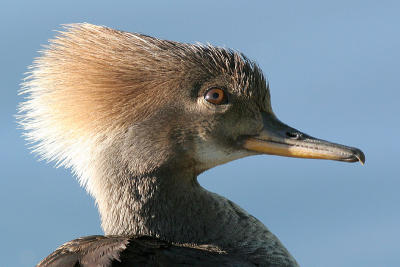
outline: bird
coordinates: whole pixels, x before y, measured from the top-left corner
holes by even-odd
[[[94,199],[99,211],[104,235],[87,236],[70,241],[62,245],[39,263],[39,267],[50,266],[298,266],[297,262],[281,242],[262,222],[228,199],[205,189],[198,183],[197,176],[213,167],[244,157],[263,154],[292,157],[322,159],[365,163],[365,156],[360,149],[317,139],[281,122],[272,110],[269,83],[258,65],[237,50],[200,43],[193,44],[177,42],[86,23],[65,24],[34,61],[19,92],[24,98],[18,108],[18,121],[31,148],[40,158],[70,169],[80,183]]]

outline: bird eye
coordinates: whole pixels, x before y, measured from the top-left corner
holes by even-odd
[[[216,105],[225,104],[227,101],[226,95],[224,91],[225,90],[223,90],[219,88],[212,88],[205,92],[204,99],[209,102]]]

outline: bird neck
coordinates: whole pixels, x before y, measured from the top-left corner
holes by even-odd
[[[124,177],[108,177],[100,179],[108,182],[103,184],[102,193],[95,195],[101,216],[102,226],[106,235],[148,235],[158,237],[168,241],[180,243],[199,242],[206,242],[213,238],[206,232],[215,222],[217,212],[219,201],[210,193],[205,190],[199,185],[195,176],[188,171],[183,171],[179,173],[170,173],[166,170],[157,170],[151,173],[134,176],[128,174]]]
[[[260,242],[260,238],[265,241],[270,234],[264,225],[232,202],[225,198],[206,190],[199,185],[196,175],[191,168],[184,169],[169,165],[166,167],[162,167],[150,172],[139,175],[133,173],[128,170],[121,170],[106,168],[101,171],[101,166],[94,167],[97,174],[91,184],[91,192],[95,198],[101,215],[102,226],[106,235],[149,235],[168,241],[180,244],[212,245],[224,250],[229,250],[230,247],[241,247],[249,245],[256,247],[262,245],[254,242]],[[102,164],[103,169],[106,164]]]
[[[208,191],[201,187],[197,181],[197,173],[189,158],[185,164],[160,160],[149,165],[150,159],[168,159],[167,154],[160,150],[156,153],[145,154],[137,145],[126,154],[120,145],[113,143],[106,149],[98,149],[99,153],[87,157],[86,169],[83,173],[82,178],[87,180],[87,189],[94,197],[98,206],[102,223],[102,227],[106,235],[140,236],[146,235],[162,239],[176,244],[201,246],[203,248],[212,248],[249,257],[254,257],[254,262],[264,263],[266,259],[273,259],[277,257],[293,264],[295,261],[276,237],[259,221],[228,199]],[[178,157],[168,157],[177,159]]]

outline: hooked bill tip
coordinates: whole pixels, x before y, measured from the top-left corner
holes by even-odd
[[[359,149],[355,149],[354,151],[354,155],[363,166],[365,163],[365,156],[363,152]]]

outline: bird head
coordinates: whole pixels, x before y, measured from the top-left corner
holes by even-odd
[[[259,67],[239,52],[209,45],[179,43],[87,24],[68,25],[42,52],[36,60],[21,92],[28,98],[20,106],[20,122],[26,130],[26,136],[34,145],[34,150],[44,158],[72,168],[86,183],[85,170],[106,153],[108,162],[140,174],[165,166],[191,169],[197,174],[217,165],[243,157],[258,154],[268,154],[293,157],[328,159],[352,162],[357,161],[364,162],[364,154],[358,149],[340,145],[314,138],[288,126],[278,120],[271,108],[269,87]]]

